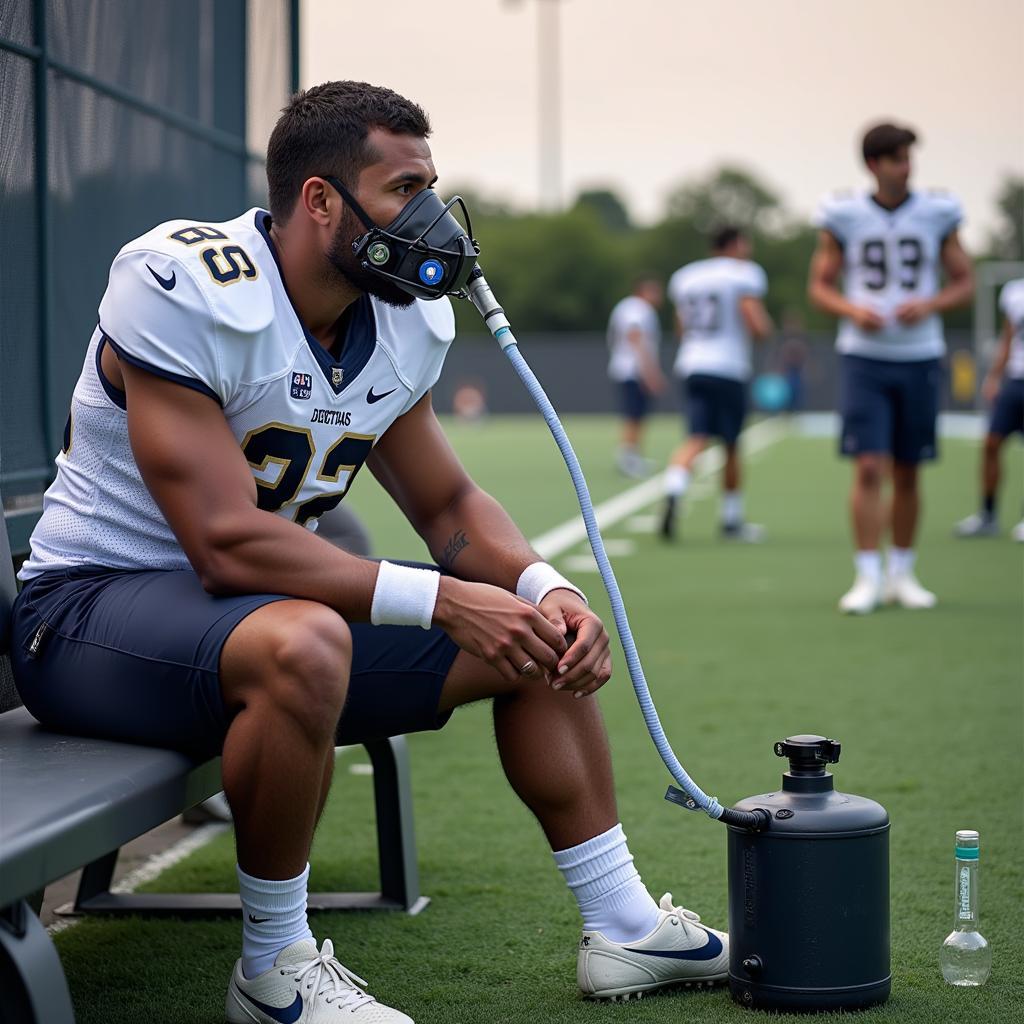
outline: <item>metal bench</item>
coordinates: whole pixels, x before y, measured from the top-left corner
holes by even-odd
[[[197,764],[183,755],[161,749],[60,735],[43,730],[20,705],[9,664],[9,610],[17,590],[6,529],[0,529],[0,994],[0,1021],[6,1024],[73,1024],[74,1017],[66,981],[53,943],[37,917],[45,886],[83,866],[74,911],[87,914],[163,914],[181,917],[239,912],[238,894],[175,894],[111,893],[110,887],[120,846],[220,791],[220,759]],[[310,910],[386,909],[417,913],[429,902],[419,891],[408,754],[404,737],[365,744],[373,767],[381,887],[379,892],[310,893]]]

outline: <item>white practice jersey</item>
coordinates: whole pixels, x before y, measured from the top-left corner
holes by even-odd
[[[1024,279],[1016,279],[1005,284],[999,295],[999,307],[1001,311],[1010,322],[1013,331],[1009,359],[1005,370],[1006,375],[1014,379],[1024,379]]]
[[[636,351],[629,340],[629,333],[638,329],[642,336],[642,343],[656,365],[661,334],[656,309],[648,302],[639,296],[631,295],[619,301],[610,314],[607,335],[610,352],[608,372],[610,378],[615,381],[638,380],[641,376],[640,361]]]
[[[134,569],[187,569],[187,558],[142,480],[129,443],[124,396],[104,378],[99,364],[103,346],[110,345],[120,359],[204,393],[219,403],[256,479],[259,507],[315,530],[317,517],[339,503],[379,437],[435,384],[454,333],[454,316],[448,299],[417,302],[398,310],[363,295],[345,313],[341,354],[336,360],[303,327],[284,287],[264,210],[252,210],[232,221],[202,225],[185,219],[162,224],[123,247],[113,263],[94,332],[73,397],[63,450],[56,459],[57,477],[45,495],[43,514],[32,536],[30,557],[20,573],[24,580],[51,569],[85,564]]]
[[[767,279],[763,268],[754,262],[730,257],[713,257],[688,264],[676,272],[669,281],[668,292],[682,321],[683,335],[674,367],[675,374],[685,377],[695,374],[703,374],[745,381],[751,374],[751,340],[740,311],[740,299],[749,296],[761,298],[767,293]]]
[[[930,298],[940,290],[941,248],[946,238],[962,221],[961,203],[947,192],[912,192],[896,209],[888,210],[867,193],[836,193],[823,199],[814,222],[833,236],[844,250],[843,292],[851,302],[877,311],[885,325],[877,332],[864,332],[848,319],[841,320],[836,347],[842,353],[893,361],[915,361],[940,358],[946,351],[941,317],[937,313],[909,327],[898,323],[894,311],[907,300]]]

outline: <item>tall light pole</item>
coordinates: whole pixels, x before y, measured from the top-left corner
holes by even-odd
[[[562,124],[560,10],[561,0],[537,0],[538,111],[539,143],[538,159],[540,204],[544,209],[557,210],[562,207]],[[522,0],[507,0],[517,7]]]

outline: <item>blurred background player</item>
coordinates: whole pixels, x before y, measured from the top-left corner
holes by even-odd
[[[719,229],[712,238],[713,257],[688,264],[671,276],[668,293],[675,307],[680,346],[674,367],[675,374],[682,379],[682,393],[689,423],[689,437],[674,452],[665,476],[666,497],[661,533],[667,540],[675,537],[679,506],[689,486],[692,464],[713,437],[721,438],[726,447],[721,515],[723,537],[755,542],[763,538],[763,528],[744,522],[738,440],[746,413],[746,385],[751,375],[751,338],[762,340],[772,331],[772,322],[762,302],[768,288],[764,269],[752,261],[752,243],[741,229],[729,226]]]
[[[619,387],[623,420],[621,440],[616,462],[620,471],[628,477],[640,477],[650,473],[653,464],[642,456],[642,435],[652,398],[665,390],[666,382],[659,365],[660,328],[657,311],[663,301],[663,288],[660,280],[645,274],[636,280],[632,293],[618,302],[611,312],[607,334],[610,353],[608,375]]]
[[[917,140],[913,130],[883,123],[868,130],[862,141],[863,158],[877,185],[873,194],[839,193],[826,197],[818,214],[819,242],[810,267],[809,298],[817,307],[842,318],[837,339],[840,362],[841,453],[856,459],[850,502],[855,547],[856,582],[838,603],[842,613],[869,614],[882,600],[909,608],[932,608],[937,597],[920,585],[914,573],[914,539],[919,517],[918,466],[936,456],[936,421],[945,342],[940,314],[969,302],[973,293],[972,268],[957,235],[963,212],[957,199],[945,192],[910,192],[910,146]],[[892,540],[884,583],[879,549],[885,518],[881,487],[890,468],[893,488],[891,511]],[[946,272],[947,284],[940,289],[940,268]],[[843,276],[843,292],[836,283]]]
[[[986,403],[994,405],[983,447],[981,469],[981,488],[982,502],[980,511],[965,518],[956,525],[953,532],[960,537],[996,536],[999,532],[996,504],[1001,474],[1000,450],[1007,437],[1016,432],[1024,433],[1024,278],[1007,282],[1001,291],[999,303],[1004,319],[999,348],[992,366],[983,384],[982,391]],[[1011,531],[1014,541],[1024,542],[1024,517]]]

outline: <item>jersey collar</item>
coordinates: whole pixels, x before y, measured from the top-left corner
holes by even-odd
[[[367,364],[376,348],[377,336],[377,325],[371,297],[362,294],[343,315],[345,335],[340,357],[336,359],[312,336],[299,316],[287,288],[276,247],[269,233],[271,218],[267,211],[257,210],[255,216],[255,225],[263,238],[274,260],[283,289],[309,348],[329,385],[336,394],[341,394],[357,377]]]
[[[868,193],[867,197],[872,207],[881,212],[887,215],[894,215],[898,212],[902,211],[916,198],[916,192],[909,190],[904,199],[896,206],[891,208],[883,205],[877,199],[873,193]]]

